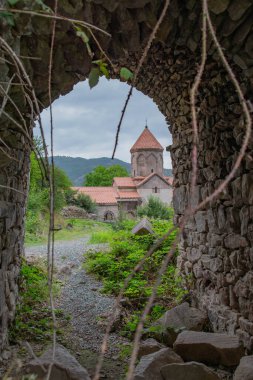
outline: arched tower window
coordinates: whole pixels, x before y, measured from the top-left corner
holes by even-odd
[[[152,153],[148,155],[147,160],[148,173],[150,173],[157,172],[158,160],[158,159],[155,153]]]
[[[144,176],[146,175],[145,170],[146,163],[145,162],[145,158],[143,154],[140,154],[137,159],[137,175]]]

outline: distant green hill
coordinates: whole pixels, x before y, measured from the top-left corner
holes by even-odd
[[[107,167],[118,164],[122,166],[127,169],[130,175],[131,169],[131,165],[128,163],[121,160],[117,159],[112,160],[112,159],[106,157],[90,159],[86,159],[80,157],[56,156],[54,156],[55,165],[64,170],[68,176],[71,180],[74,186],[82,186],[84,179],[85,175],[89,173],[98,166],[101,165]],[[165,169],[165,175],[172,175],[172,169]]]

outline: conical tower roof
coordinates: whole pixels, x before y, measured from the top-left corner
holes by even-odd
[[[133,153],[137,151],[146,150],[154,150],[163,151],[164,149],[155,137],[150,131],[147,126],[145,128],[135,143],[130,150],[131,153]]]

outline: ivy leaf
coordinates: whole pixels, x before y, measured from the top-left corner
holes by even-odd
[[[90,88],[91,89],[97,85],[99,81],[99,78],[100,72],[99,68],[95,67],[91,69],[88,80],[89,80],[89,84]]]
[[[120,77],[126,81],[131,80],[133,77],[133,73],[128,69],[124,67],[122,67],[120,71]]]
[[[110,79],[110,75],[108,70],[106,66],[108,65],[104,64],[102,65],[100,65],[100,70],[107,79]]]
[[[39,5],[40,7],[41,5],[42,10],[45,12],[49,13],[53,13],[52,9],[43,2],[43,0],[35,0],[35,3]]]
[[[92,61],[92,63],[99,65],[99,66],[103,64],[106,65],[105,62],[104,64],[102,59],[100,59],[98,60]]]
[[[7,0],[9,5],[12,6],[16,5],[20,0]]]
[[[85,44],[88,44],[89,42],[89,38],[85,32],[79,28],[78,28],[76,32],[76,35],[82,39]]]
[[[99,60],[92,61],[92,63],[98,65],[99,67],[100,72],[100,76],[104,76],[103,75],[108,79],[110,78],[110,76],[109,72],[107,68],[108,64],[106,63],[101,59]]]
[[[0,18],[2,18],[6,21],[8,25],[13,27],[14,26],[15,26],[14,18],[12,13],[7,11],[4,11],[0,13]]]
[[[81,38],[84,43],[86,46],[89,56],[92,58],[94,54],[93,53],[90,46],[89,41],[89,36],[79,27],[75,25],[74,26],[74,27],[76,31],[76,35]]]

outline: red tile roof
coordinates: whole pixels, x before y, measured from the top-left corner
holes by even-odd
[[[162,151],[164,150],[160,143],[158,141],[150,131],[147,127],[146,127],[135,143],[132,147],[130,151],[132,153],[139,150],[147,150],[149,149]]]
[[[166,181],[172,186],[173,186],[173,177],[167,176],[165,176]]]
[[[89,195],[93,201],[94,201],[98,204],[104,205],[117,205],[117,200],[124,199],[139,199],[141,198],[139,194],[136,189],[136,187],[139,187],[155,175],[157,175],[166,182],[172,186],[173,182],[173,177],[167,177],[161,176],[156,173],[152,173],[146,177],[133,177],[135,178],[127,177],[115,177],[114,180],[115,187],[72,187],[72,189],[81,193]],[[129,191],[124,191],[128,188],[132,190]]]
[[[147,177],[143,177],[145,178],[140,182],[137,183],[136,186],[139,187],[148,181],[150,181],[148,180],[154,176],[158,176],[159,177],[165,182],[172,186],[168,179],[168,178],[172,178],[170,177],[166,177],[162,176],[159,174],[155,172],[150,174]]]
[[[80,193],[86,194],[90,196],[92,200],[99,204],[117,204],[117,199],[118,195],[116,189],[112,187],[73,187],[72,189],[77,191]]]
[[[122,199],[128,199],[137,198],[137,199],[141,198],[137,191],[118,191],[119,198]]]
[[[135,188],[135,184],[133,180],[133,178],[129,177],[115,177],[114,179],[114,183],[117,187],[121,188],[119,187],[129,188],[127,187],[131,188]]]

